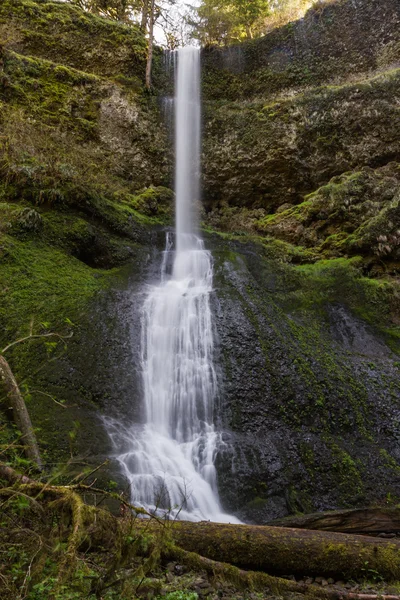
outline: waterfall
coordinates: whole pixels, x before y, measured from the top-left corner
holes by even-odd
[[[126,428],[112,424],[110,430],[112,439],[123,439],[124,451],[117,457],[130,484],[132,502],[158,514],[189,520],[210,520],[224,522],[239,522],[234,518],[222,513],[218,496],[216,471],[214,461],[220,437],[213,424],[214,402],[216,396],[217,384],[213,361],[213,339],[210,297],[212,290],[213,267],[212,258],[198,233],[196,211],[199,197],[200,145],[200,53],[198,49],[189,47],[178,51],[175,106],[176,186],[176,220],[175,249],[172,236],[168,234],[161,269],[160,284],[150,287],[144,303],[142,318],[141,363],[143,378],[145,425]]]

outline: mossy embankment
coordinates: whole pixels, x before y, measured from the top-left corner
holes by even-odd
[[[378,70],[384,70],[399,64],[400,42],[399,26],[400,22],[400,9],[396,0],[370,0],[358,3],[346,0],[317,1],[301,20],[289,23],[272,31],[264,37],[226,48],[207,47],[203,54],[203,77],[204,95],[207,100],[218,100],[222,98],[232,101],[262,98],[274,99],[278,96],[286,96],[323,84],[336,84],[350,80],[361,79]]]
[[[270,103],[259,101],[247,103],[220,103],[209,105],[205,142],[204,175],[208,207],[207,222],[228,231],[250,231],[268,234],[298,246],[305,246],[322,258],[360,254],[385,262],[395,259],[399,181],[399,124],[397,104],[400,93],[399,71],[395,69],[360,82],[337,86],[316,88],[293,98]],[[391,248],[383,251],[380,236],[387,236]]]
[[[46,461],[54,461],[71,453],[68,432],[74,437],[74,421],[84,423],[80,436],[83,446],[89,447],[90,429],[94,426],[100,441],[104,436],[96,424],[96,405],[91,394],[84,390],[87,373],[73,377],[77,384],[68,389],[60,357],[67,362],[78,349],[82,340],[91,336],[91,314],[94,304],[110,289],[126,278],[123,266],[127,261],[140,261],[149,248],[154,231],[171,220],[173,193],[169,188],[170,160],[167,138],[155,98],[144,93],[143,78],[147,43],[139,29],[95,17],[65,3],[23,0],[15,2],[2,2],[0,8],[1,69],[0,76],[0,267],[1,273],[0,348],[26,335],[56,332],[67,339],[67,347],[52,340],[27,341],[8,350],[7,357],[29,400],[35,427],[44,428],[41,435]],[[65,411],[51,399],[71,404]]]
[[[131,87],[141,89],[143,85],[147,48],[147,43],[139,27],[135,25],[126,25],[89,14],[68,3],[43,0],[2,0],[0,7],[0,38],[10,49],[24,55],[39,57],[89,73],[94,73],[112,79],[122,79]]]

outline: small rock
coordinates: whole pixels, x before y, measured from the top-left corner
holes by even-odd
[[[306,577],[305,579],[305,583],[308,585],[310,585],[314,583],[314,578],[312,577]]]
[[[328,582],[325,578],[323,578],[321,584],[324,588],[325,587],[329,585]]]
[[[337,580],[339,581],[336,581],[336,585],[340,587],[344,587],[345,586],[345,582],[341,580]]]
[[[184,574],[186,570],[186,568],[182,565],[176,564],[174,568],[174,571],[175,575],[180,576]]]
[[[328,578],[327,582],[328,582],[329,585],[331,585],[335,583],[334,579],[332,578]]]
[[[315,583],[319,584],[320,585],[322,584],[323,578],[318,576],[318,577],[315,578]]]
[[[377,537],[388,539],[390,539],[396,537],[396,534],[394,533],[379,533]]]

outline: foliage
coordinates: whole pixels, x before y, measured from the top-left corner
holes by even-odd
[[[203,44],[228,44],[256,37],[262,35],[273,26],[281,25],[292,18],[296,18],[311,5],[311,0],[202,0],[200,6],[195,10],[196,16],[191,22],[193,29],[193,37],[197,39]]]
[[[159,599],[163,598],[165,600],[197,600],[198,598],[198,594],[194,592],[174,591],[176,592],[171,592],[166,595],[161,597],[160,595]]]
[[[260,26],[263,18],[269,13],[271,5],[271,0],[253,0],[251,3],[246,0],[203,0],[197,11],[197,16],[198,20],[195,26],[194,36],[204,44],[215,43],[224,44],[248,38],[252,38],[260,32]]]
[[[137,12],[143,8],[145,1],[141,0],[71,0],[71,2],[83,10],[115,20],[120,21],[129,21]]]

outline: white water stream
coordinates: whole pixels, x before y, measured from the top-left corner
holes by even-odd
[[[240,522],[222,512],[218,497],[216,472],[214,462],[220,437],[213,424],[214,402],[216,394],[216,377],[213,364],[213,335],[209,296],[212,290],[213,267],[211,254],[206,249],[197,232],[196,206],[199,199],[200,143],[200,53],[198,49],[189,47],[178,50],[175,107],[176,181],[176,247],[174,251],[172,236],[168,235],[159,285],[151,287],[143,306],[141,350],[141,364],[143,376],[145,426],[124,429],[114,423],[110,430],[111,438],[123,440],[124,451],[117,457],[130,484],[132,502],[154,512],[193,521],[208,520],[223,522]],[[167,271],[172,261],[172,275]]]

